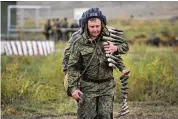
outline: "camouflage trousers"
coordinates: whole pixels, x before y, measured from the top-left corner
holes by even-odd
[[[113,119],[113,110],[114,92],[115,82],[113,79],[108,81],[99,83],[94,82],[90,82],[82,80],[80,84],[81,88],[80,88],[83,93],[82,100],[79,100],[78,103],[78,109],[77,111],[78,119]]]

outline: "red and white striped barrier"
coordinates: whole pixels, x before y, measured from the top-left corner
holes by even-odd
[[[54,53],[55,49],[54,41],[1,41],[1,54],[5,53],[8,56],[14,55],[19,56],[40,56],[38,55],[46,56],[50,54]]]

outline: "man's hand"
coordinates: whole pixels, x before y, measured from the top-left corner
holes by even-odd
[[[77,100],[80,100],[82,98],[78,95],[80,94],[84,94],[79,90],[80,89],[76,90],[72,93],[72,97]]]
[[[107,44],[104,45],[104,49],[106,54],[112,54],[117,51],[117,46],[116,46],[111,42],[108,41]]]
[[[123,71],[122,69],[122,74],[125,75],[131,76],[130,75],[130,71],[129,71],[125,69]]]

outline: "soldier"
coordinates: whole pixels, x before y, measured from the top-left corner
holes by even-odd
[[[50,39],[50,35],[52,32],[50,21],[50,19],[48,19],[47,22],[44,27],[44,32],[43,32],[46,38],[46,40],[49,40]]]
[[[68,21],[67,17],[65,17],[61,24],[61,28],[69,28]],[[68,31],[66,31],[62,33],[63,36],[63,40],[67,40],[66,41],[70,38],[69,37]]]
[[[81,28],[78,32],[74,33],[71,39],[70,39],[64,55],[69,55],[66,57],[64,57],[63,64],[64,71],[68,74],[68,95],[71,95],[78,103],[78,108],[77,113],[78,119],[113,119],[113,107],[114,91],[115,83],[113,75],[113,68],[108,66],[108,62],[107,62],[105,53],[114,54],[114,53],[118,54],[122,54],[128,52],[128,46],[126,42],[122,44],[118,45],[114,45],[111,41],[110,43],[104,46],[102,45],[103,41],[102,36],[104,34],[108,34],[108,30],[106,27],[106,21],[105,17],[102,13],[99,8],[91,8],[85,12],[85,14],[81,20]],[[124,74],[128,72],[123,64],[119,68],[122,73]],[[67,60],[69,56],[69,62]],[[67,70],[66,65],[68,65]]]
[[[60,19],[58,18],[56,19],[56,23],[57,35],[57,40],[58,42],[60,38],[61,40],[62,33],[60,29],[61,27]]]
[[[57,30],[56,22],[57,24],[56,19],[53,18],[51,23],[52,31],[52,35],[51,33],[52,38],[55,42],[56,44],[57,40],[57,32],[56,28]]]

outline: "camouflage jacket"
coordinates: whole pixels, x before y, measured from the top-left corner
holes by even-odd
[[[72,92],[77,89],[79,88],[78,85],[79,78],[84,69],[87,67],[87,68],[87,69],[82,78],[86,79],[95,80],[103,80],[112,79],[113,77],[113,68],[108,66],[108,64],[105,53],[103,45],[102,45],[104,41],[103,42],[102,37],[98,38],[93,41],[88,40],[85,35],[85,34],[81,35],[78,35],[76,40],[75,41],[71,39],[71,41],[73,41],[72,45],[67,52],[70,54],[68,63],[67,61],[68,65],[67,70],[69,78],[68,77],[69,89]],[[123,42],[123,44],[117,45],[118,49],[117,53],[122,54],[127,52],[128,50],[128,46],[126,42]],[[119,68],[121,72],[125,67],[121,60],[121,63],[118,68]],[[92,56],[92,61],[90,62],[91,58]],[[89,64],[88,68],[87,66]]]
[[[81,38],[81,33],[80,35],[81,29],[72,34],[72,36],[68,42],[64,52],[64,57],[62,62],[63,72],[65,72],[66,75],[67,70],[68,62],[70,54],[70,49],[73,43],[76,41]],[[117,46],[118,48],[117,54],[125,54],[127,53],[129,49],[128,45],[126,41],[123,41],[123,43]],[[118,65],[117,67],[118,67],[120,71],[122,71],[122,67],[124,67],[124,63],[123,65],[121,61],[121,64]]]

